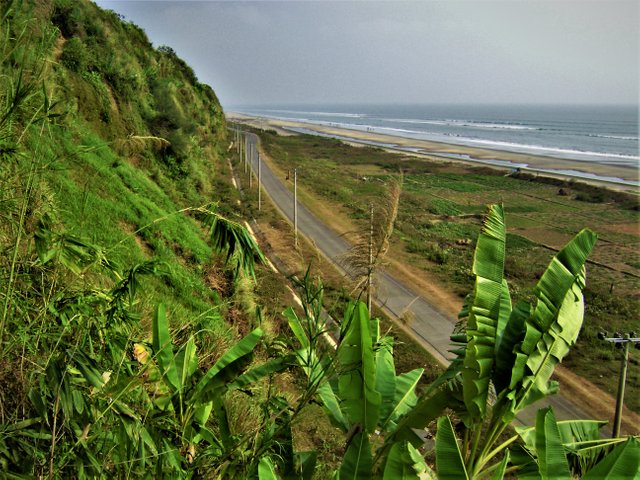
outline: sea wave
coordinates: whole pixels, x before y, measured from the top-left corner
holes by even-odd
[[[524,144],[481,139],[466,138],[462,137],[459,139],[479,144],[488,145],[498,148],[517,148],[538,151],[552,152],[558,154],[583,155],[606,158],[615,158],[627,160],[640,160],[640,156],[613,153],[590,151],[575,149],[569,149],[553,147],[549,147],[538,145]]]
[[[590,137],[599,138],[607,138],[611,139],[628,140],[638,141],[640,137],[634,136],[624,136],[616,135],[596,134],[587,134],[586,136]]]
[[[359,118],[366,117],[366,114],[356,113],[327,112],[313,111],[282,110],[262,110],[265,112],[283,113],[301,115],[309,115],[326,116],[324,117],[330,116],[350,118]],[[290,118],[293,120],[298,120],[298,118]]]
[[[540,128],[526,125],[509,123],[494,123],[480,122],[469,120],[456,120],[452,119],[432,120],[412,119],[384,118],[380,120],[401,123],[425,124],[443,126],[463,127],[476,128],[493,129],[516,130],[523,130],[532,131],[541,130]]]

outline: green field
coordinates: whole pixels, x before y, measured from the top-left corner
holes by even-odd
[[[472,288],[471,261],[485,206],[491,203],[504,203],[507,215],[508,243],[506,272],[515,298],[527,298],[551,256],[581,229],[587,227],[597,232],[599,239],[588,266],[585,323],[577,345],[564,364],[610,393],[616,393],[620,353],[609,344],[596,339],[600,330],[628,332],[638,328],[637,313],[640,309],[639,213],[637,197],[573,182],[564,182],[525,175],[506,175],[504,171],[477,166],[412,157],[369,147],[351,147],[337,140],[305,135],[283,136],[270,131],[260,133],[263,147],[271,159],[283,170],[298,168],[298,185],[323,201],[338,206],[364,231],[368,217],[368,205],[377,201],[384,193],[388,179],[402,170],[404,177],[403,190],[390,254],[397,260],[414,265],[436,277],[441,284],[462,297]],[[639,355],[633,351],[628,375],[626,406],[640,412],[640,388]]]

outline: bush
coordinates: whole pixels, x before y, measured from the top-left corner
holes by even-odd
[[[63,65],[73,71],[80,73],[86,70],[88,57],[85,45],[83,43],[79,38],[73,37],[65,43],[61,57],[61,61]]]

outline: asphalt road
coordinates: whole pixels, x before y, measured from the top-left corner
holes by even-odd
[[[410,328],[425,347],[435,358],[445,365],[449,363],[450,336],[457,319],[446,316],[423,295],[383,270],[378,270],[376,274],[376,304],[398,319],[407,309],[414,319],[411,323]],[[341,256],[348,250],[349,244],[345,239],[326,225],[298,201],[298,232],[313,241],[324,256],[339,265]],[[261,167],[263,192],[267,193],[280,212],[293,224],[293,182],[278,178],[264,161]],[[551,404],[558,419],[591,418],[588,414],[579,409],[566,398],[555,395],[537,403],[533,407],[521,412],[517,419],[520,424],[534,425],[536,410]],[[258,137],[253,134],[247,134],[248,141],[257,151]],[[257,158],[253,158],[253,171],[258,172]]]

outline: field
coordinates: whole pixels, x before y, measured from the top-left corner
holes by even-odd
[[[471,288],[471,260],[485,205],[500,202],[505,205],[509,234],[506,272],[515,300],[527,298],[552,255],[581,229],[587,227],[598,233],[598,243],[589,263],[587,276],[585,324],[577,345],[564,363],[567,367],[612,394],[616,392],[621,353],[596,337],[601,330],[627,332],[638,329],[640,259],[637,253],[640,239],[638,201],[635,196],[605,190],[578,183],[535,177],[493,169],[407,156],[375,148],[350,146],[336,140],[304,135],[284,136],[261,131],[262,146],[277,168],[283,171],[298,168],[298,186],[305,192],[303,199],[322,217],[328,218],[327,212],[341,212],[328,222],[342,232],[353,230],[366,231],[369,203],[375,204],[384,193],[389,178],[403,172],[403,191],[389,258],[391,262],[457,295],[460,300]],[[626,406],[636,412],[640,411],[639,355],[633,351],[627,382]]]

